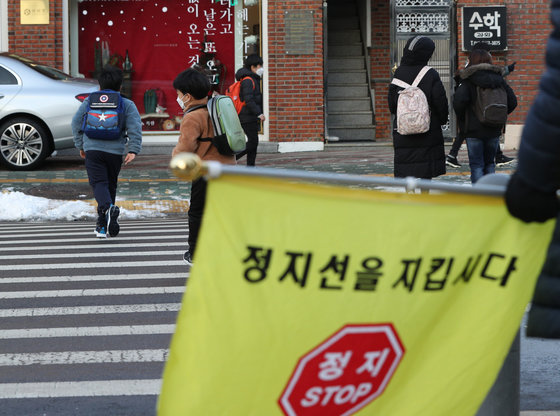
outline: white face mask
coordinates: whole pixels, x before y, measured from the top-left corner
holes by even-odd
[[[180,107],[184,110],[185,108],[185,102],[184,104],[183,99],[185,96],[181,97],[183,98],[177,97],[177,99],[176,100]]]
[[[262,68],[258,68],[256,71],[256,74],[260,77],[262,77],[264,73],[264,68],[260,67]]]

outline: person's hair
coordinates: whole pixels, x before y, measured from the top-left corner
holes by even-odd
[[[470,53],[469,58],[469,66],[481,64],[483,63],[492,64],[492,58],[491,54],[487,51],[482,49],[475,49]]]
[[[473,50],[480,49],[490,52],[490,46],[488,43],[483,41],[480,41],[473,45]]]
[[[184,94],[190,94],[197,100],[207,97],[211,89],[211,85],[207,77],[195,69],[190,68],[177,75],[177,76],[173,82],[173,86],[175,89],[180,91]]]
[[[122,70],[116,67],[110,65],[106,65],[103,69],[99,75],[98,80],[101,89],[103,90],[108,89],[116,91],[120,91],[122,85],[123,79],[123,74]]]
[[[245,60],[244,67],[250,70],[252,66],[254,66],[263,65],[263,59],[257,54],[253,54],[248,56]]]

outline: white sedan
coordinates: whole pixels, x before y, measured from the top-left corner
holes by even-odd
[[[92,92],[99,89],[97,81],[89,79],[75,78],[56,69],[17,55],[6,53],[0,53],[0,163],[11,170],[30,170],[37,167],[56,150],[74,147],[70,121],[83,100]]]

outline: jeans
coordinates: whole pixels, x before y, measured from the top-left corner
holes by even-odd
[[[98,205],[98,213],[100,218],[111,205],[115,203],[117,189],[118,177],[122,164],[122,156],[100,151],[91,150],[86,152],[85,166],[88,174],[89,182]]]
[[[497,150],[499,146],[499,137],[486,139],[470,138],[466,139],[467,143],[469,162],[471,173],[471,181],[474,185],[483,175],[494,173],[495,171],[495,159]]]
[[[458,133],[456,137],[454,138],[449,154],[451,156],[457,158],[460,148],[463,143],[465,139],[462,135]],[[503,152],[500,147],[499,145],[496,152],[496,156],[500,156]]]

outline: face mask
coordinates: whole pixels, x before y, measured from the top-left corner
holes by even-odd
[[[260,77],[262,77],[264,73],[264,68],[260,67],[262,68],[258,68],[256,71],[256,74]]]
[[[186,96],[183,96],[183,98],[178,97],[177,98],[176,100],[180,107],[184,110],[185,108],[185,102],[184,104],[183,99]]]

